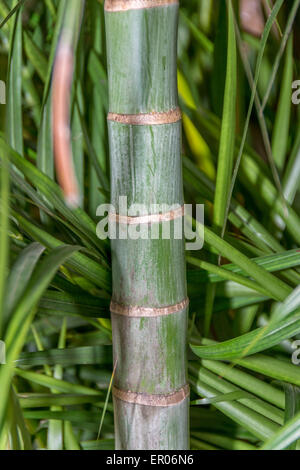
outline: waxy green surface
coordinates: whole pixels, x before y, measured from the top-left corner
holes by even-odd
[[[114,397],[116,432],[116,440],[119,450],[143,450],[147,449],[156,450],[186,450],[189,446],[189,399],[187,398],[177,406],[163,407],[139,406],[124,402]]]
[[[126,125],[114,122],[108,122],[110,145],[111,182],[111,202],[119,213],[123,215],[122,208],[119,207],[119,197],[126,195],[128,199],[128,206],[135,204],[143,204],[148,207],[154,204],[165,204],[169,205],[178,204],[183,205],[181,146],[181,121],[172,124],[148,126],[132,125]],[[158,211],[150,208],[152,214]],[[129,215],[141,215],[136,212]]]
[[[132,114],[168,111],[177,107],[178,103],[177,86],[177,36],[178,4],[156,8],[134,10],[123,12],[106,12],[107,57],[109,85],[109,112],[124,114]]]

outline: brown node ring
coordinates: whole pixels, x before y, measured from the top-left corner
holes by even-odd
[[[189,299],[187,298],[182,301],[174,305],[163,307],[155,308],[151,307],[131,306],[127,306],[116,302],[112,300],[110,305],[110,309],[111,313],[124,316],[136,318],[140,318],[149,317],[147,318],[165,316],[177,313],[187,308],[189,303]]]
[[[182,116],[180,108],[176,108],[165,112],[157,112],[134,114],[121,114],[109,112],[106,120],[116,122],[121,124],[134,125],[157,125],[172,124],[177,122],[181,120]]]
[[[112,392],[114,397],[122,401],[138,405],[148,406],[163,407],[167,407],[177,405],[184,401],[188,397],[190,393],[189,385],[186,385],[174,393],[163,395],[155,395],[143,393],[139,393],[127,391],[120,390],[113,386]]]
[[[179,4],[179,0],[105,0],[105,11],[110,12],[116,12],[132,10],[141,9],[145,9],[157,7],[161,7],[170,5],[175,4]]]
[[[185,213],[185,208],[186,207],[182,206],[178,208],[165,213],[152,214],[141,216],[133,217],[121,215],[111,212],[110,212],[108,217],[111,222],[115,222],[121,224],[132,225],[149,224],[167,222],[183,217]]]

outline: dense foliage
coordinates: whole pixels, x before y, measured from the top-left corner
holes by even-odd
[[[183,166],[186,203],[205,203],[205,244],[203,250],[187,252],[187,272],[190,307],[189,369],[191,389],[191,449],[273,449],[296,448],[300,432],[300,372],[295,341],[300,333],[300,110],[292,83],[300,77],[297,20],[299,0],[263,2],[261,12],[247,22],[243,18],[242,3],[216,0],[181,0],[178,51],[178,79],[180,102],[183,113]],[[64,0],[0,0],[0,80],[6,81],[6,105],[0,104],[0,198],[0,336],[6,343],[6,365],[0,365],[0,449],[112,449],[114,445],[113,410],[110,393],[113,372],[109,307],[111,284],[109,243],[98,239],[96,209],[99,204],[109,200],[109,169],[106,118],[108,104],[103,1],[87,0],[81,26],[74,33],[76,64],[73,80],[71,122],[74,166],[81,195],[81,208],[73,209],[66,204],[55,177],[51,128],[51,79],[56,48],[61,30],[76,2]]]

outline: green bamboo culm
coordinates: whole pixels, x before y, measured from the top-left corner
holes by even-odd
[[[177,52],[178,0],[105,0],[105,12],[109,90],[109,110],[108,121],[111,174],[111,205],[116,210],[117,238],[111,240],[112,256],[113,291],[111,309],[114,359],[116,366],[113,390],[115,418],[115,445],[118,450],[142,449],[171,450],[184,450],[189,448],[189,393],[187,383],[186,349],[187,337],[187,299],[183,237],[175,237],[175,227],[183,225],[182,211],[183,193],[181,162],[181,117],[178,107],[177,78]],[[161,204],[177,207],[175,211],[161,211]],[[146,224],[132,218],[148,215]],[[164,236],[167,223],[170,230],[170,237]],[[133,205],[144,204],[145,212]],[[120,202],[123,196],[127,197],[127,205]],[[154,221],[154,216],[163,212],[162,216]],[[131,233],[124,237],[124,230]]]

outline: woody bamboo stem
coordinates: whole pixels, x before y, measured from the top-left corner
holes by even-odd
[[[113,293],[111,307],[114,359],[117,363],[113,387],[115,419],[116,449],[188,449],[188,423],[189,395],[187,383],[186,350],[187,322],[187,302],[183,237],[175,239],[174,226],[183,223],[183,194],[181,160],[181,117],[178,105],[176,69],[178,6],[177,0],[105,0],[105,10],[109,88],[109,108],[108,123],[110,146],[111,184],[111,203],[117,212],[112,219],[117,225],[119,237],[111,241],[112,251]],[[154,204],[176,205],[177,210],[167,210],[159,216],[160,208],[154,209]],[[120,234],[131,229],[131,233],[144,232],[144,239],[130,236],[122,240]],[[166,224],[170,224],[170,239],[163,239],[162,230]],[[150,239],[153,228],[160,229],[157,239]],[[120,203],[120,196],[127,196],[127,207]],[[132,204],[143,204],[146,209],[143,213]],[[128,206],[134,210],[127,214]]]

